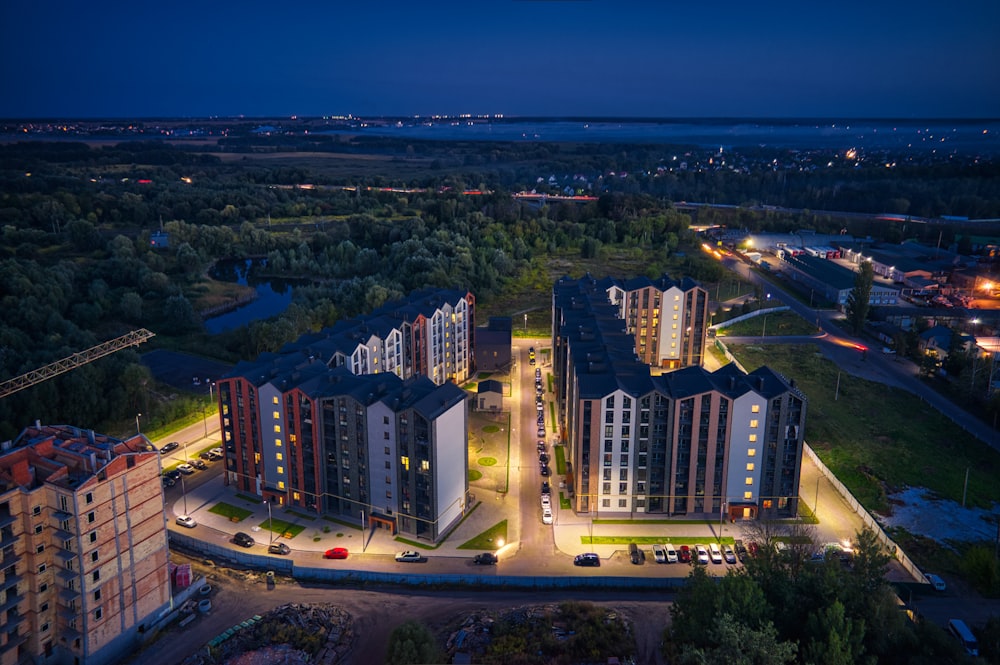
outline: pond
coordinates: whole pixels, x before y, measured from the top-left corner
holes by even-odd
[[[258,277],[266,267],[266,259],[219,260],[209,273],[212,278],[221,281],[234,282],[254,288],[257,295],[255,299],[228,312],[206,319],[204,323],[207,331],[211,334],[216,334],[244,326],[254,321],[267,319],[280,314],[286,310],[292,301],[293,284],[292,280]]]

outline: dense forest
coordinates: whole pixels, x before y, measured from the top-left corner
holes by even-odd
[[[469,288],[485,313],[509,313],[513,293],[542,310],[557,268],[578,275],[590,268],[657,276],[664,272],[713,284],[724,278],[721,268],[698,252],[690,214],[672,205],[681,200],[709,200],[742,205],[729,211],[698,211],[699,222],[727,223],[757,230],[807,227],[900,239],[901,226],[828,214],[780,215],[747,207],[761,201],[830,210],[1000,216],[1000,187],[993,164],[921,164],[887,172],[848,165],[823,171],[763,168],[767,155],[730,156],[743,165],[735,170],[663,170],[666,147],[529,144],[421,143],[384,140],[326,141],[348,155],[332,164],[310,158],[304,151],[324,148],[281,138],[253,137],[205,150],[159,142],[131,141],[102,146],[53,141],[0,145],[0,293],[4,314],[0,327],[0,380],[9,379],[141,326],[158,334],[151,345],[191,350],[230,362],[275,349],[301,335],[426,286]],[[189,406],[182,400],[148,402],[156,387],[135,351],[126,350],[0,400],[0,439],[11,438],[30,420],[68,423],[110,431],[142,409],[154,424]],[[231,286],[208,278],[214,261],[229,257],[265,257],[269,275],[301,279],[291,306],[282,316],[218,336],[205,334],[201,314],[237,297]],[[532,206],[510,197],[513,190],[561,191],[562,181],[573,182],[597,200]],[[905,232],[913,237],[947,234],[947,243],[962,229],[913,224]],[[169,247],[153,247],[150,235],[161,230],[169,235]],[[687,151],[690,164],[709,164],[710,156]],[[407,191],[368,191],[390,185]]]

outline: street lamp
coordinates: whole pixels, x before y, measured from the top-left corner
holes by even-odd
[[[139,420],[142,415],[141,413],[137,413],[135,419],[136,423],[137,435],[141,434],[140,427],[140,422]]]
[[[526,332],[527,316],[528,316],[526,312],[524,315],[524,329]]]
[[[271,501],[265,501],[268,511],[268,521],[269,543],[269,547],[273,542],[273,525],[271,509]]]

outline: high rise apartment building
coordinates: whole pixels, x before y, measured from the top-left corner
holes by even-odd
[[[353,326],[341,326],[334,334],[303,337],[274,354],[265,354],[253,362],[241,363],[218,382],[221,427],[225,450],[226,482],[276,505],[293,506],[312,512],[351,518],[413,536],[436,540],[465,513],[468,482],[466,393],[453,382],[470,372],[471,295],[465,294],[427,315],[397,304],[390,311],[411,313],[402,329],[377,328],[376,323],[385,324],[385,312]],[[348,347],[343,343],[351,334],[364,341]],[[338,346],[351,351],[340,356],[330,351]],[[398,344],[399,348],[385,354],[385,348]]]
[[[618,307],[618,316],[625,324],[627,333],[634,338],[635,352],[643,363],[659,368],[668,369],[701,365],[706,346],[708,314],[708,292],[689,277],[674,281],[664,274],[657,280],[641,277],[622,282],[609,278],[600,283],[611,303]]]
[[[696,365],[654,375],[635,348],[636,338],[621,317],[621,300],[615,301],[614,280],[597,281],[588,276],[578,280],[561,279],[553,288],[553,355],[561,417],[573,473],[575,512],[626,515],[648,513],[714,515],[735,518],[795,515],[807,401],[791,382],[765,366],[747,375],[732,363],[712,373]],[[692,338],[704,333],[692,330]]]
[[[0,590],[0,663],[47,662],[98,664],[115,662],[137,644],[137,636],[168,609],[171,602],[167,539],[159,455],[141,435],[123,441],[74,427],[37,425],[25,429],[15,441],[5,443],[0,454],[0,544],[4,576]]]
[[[313,354],[331,367],[344,366],[355,375],[390,373],[404,379],[423,374],[438,386],[448,381],[461,383],[468,380],[474,370],[475,297],[467,291],[444,289],[424,289],[412,293],[405,299],[388,303],[366,316],[342,321],[316,334],[304,336],[290,345],[289,349],[308,347]]]

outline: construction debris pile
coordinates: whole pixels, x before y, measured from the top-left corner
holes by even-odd
[[[286,665],[342,665],[347,662],[355,637],[351,615],[339,607],[331,604],[312,604],[290,603],[274,609],[249,626],[235,632],[228,638],[185,660],[183,665],[270,665],[277,662]]]

